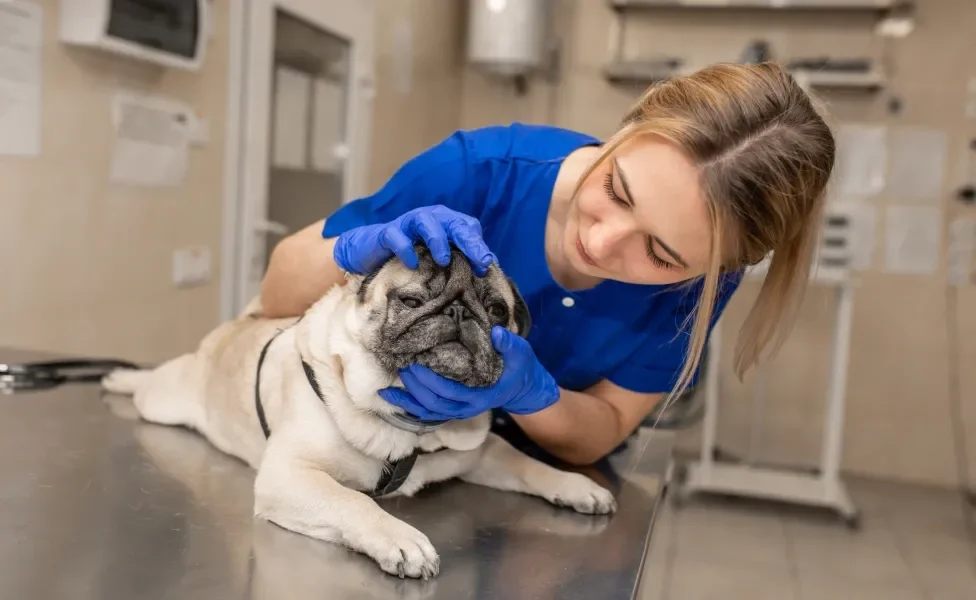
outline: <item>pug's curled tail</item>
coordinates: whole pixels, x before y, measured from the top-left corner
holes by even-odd
[[[149,377],[152,372],[151,370],[121,369],[116,369],[104,377],[101,381],[102,387],[107,391],[112,393],[132,395]]]

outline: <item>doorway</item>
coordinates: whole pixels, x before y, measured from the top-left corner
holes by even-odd
[[[317,0],[251,0],[240,3],[231,23],[237,34],[231,45],[232,61],[230,95],[229,127],[235,128],[228,136],[228,198],[224,208],[232,213],[225,220],[221,318],[234,317],[258,294],[272,248],[285,236],[333,212],[342,204],[364,194],[373,91],[373,44],[375,12],[373,1]]]

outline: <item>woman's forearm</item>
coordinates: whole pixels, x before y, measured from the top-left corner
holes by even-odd
[[[560,400],[551,406],[539,412],[527,415],[510,415],[533,441],[555,457],[575,465],[588,465],[600,459],[619,445],[630,432],[623,431],[621,415],[612,404],[587,393],[571,391],[560,388]]]
[[[264,316],[274,318],[300,316],[333,286],[343,280],[343,276],[333,257],[335,239],[322,239],[321,232],[325,221],[319,221],[282,240],[273,249],[261,289],[261,303]]]

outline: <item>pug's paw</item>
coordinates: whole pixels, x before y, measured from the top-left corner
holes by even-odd
[[[556,506],[567,507],[584,514],[613,514],[616,510],[616,502],[612,493],[585,476],[577,473],[566,473],[562,474],[556,486],[549,490],[546,499]]]
[[[355,541],[354,546],[377,562],[381,569],[390,574],[400,577],[420,578],[427,580],[437,575],[439,571],[440,559],[436,551],[425,534],[404,522],[394,518],[385,519],[360,534],[360,539]]]

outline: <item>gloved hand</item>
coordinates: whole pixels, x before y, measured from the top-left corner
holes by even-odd
[[[423,420],[467,419],[496,408],[517,414],[530,414],[541,410],[556,402],[560,395],[556,381],[538,361],[528,341],[497,325],[491,332],[492,343],[503,359],[503,372],[495,385],[485,388],[470,388],[452,380],[441,377],[426,367],[412,365],[400,371],[400,377],[406,390],[391,387],[379,391],[379,395],[388,402]]]
[[[338,237],[333,252],[334,258],[339,267],[348,272],[364,275],[372,272],[395,255],[409,268],[416,269],[419,263],[413,245],[421,239],[430,250],[436,263],[446,267],[450,261],[450,242],[468,257],[477,276],[483,276],[491,263],[496,260],[483,239],[483,232],[479,221],[472,217],[440,205],[415,208],[389,223],[363,226],[347,231]]]

